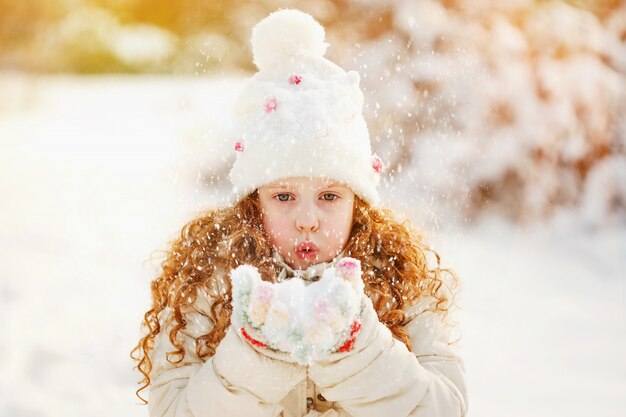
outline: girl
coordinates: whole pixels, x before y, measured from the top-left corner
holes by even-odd
[[[346,72],[323,57],[326,47],[323,28],[308,14],[288,9],[274,12],[257,24],[252,33],[254,61],[260,71],[247,82],[237,102],[234,150],[237,156],[229,177],[234,186],[231,204],[222,209],[210,210],[185,226],[162,265],[163,274],[152,282],[153,306],[144,316],[145,335],[131,353],[144,377],[140,391],[149,387],[148,407],[151,416],[188,416],[201,417],[252,416],[397,417],[466,416],[467,402],[463,360],[453,351],[446,319],[457,280],[452,270],[428,268],[423,238],[387,211],[376,207],[378,196],[376,189],[383,166],[381,159],[372,154],[368,132],[362,113],[363,98],[357,72]],[[257,267],[264,281],[274,283],[301,278],[308,286],[344,257],[356,258],[362,264],[364,289],[360,329],[353,329],[351,343],[323,358],[302,366],[287,354],[266,347],[231,325],[232,301],[231,270],[244,263]]]

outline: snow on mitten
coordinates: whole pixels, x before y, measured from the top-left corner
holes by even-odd
[[[361,264],[359,260],[352,258],[344,258],[339,261],[336,267],[339,274],[341,276],[351,284],[357,294],[359,306],[358,318],[352,321],[352,322],[342,344],[336,348],[333,352],[337,351],[342,352],[348,351],[352,349],[355,340],[358,333],[361,328],[362,322],[360,318],[362,314],[362,309],[363,305],[360,301],[365,297],[364,288],[364,284],[362,280],[362,273]]]
[[[242,265],[231,271],[232,295],[232,311],[231,322],[248,342],[259,347],[266,347],[267,345],[262,339],[259,331],[259,327],[265,320],[270,301],[273,296],[273,289],[271,286],[262,284],[261,276],[256,268],[250,265]],[[250,307],[253,289],[255,289],[254,298],[256,302],[255,308],[251,310]]]
[[[289,353],[297,363],[306,364],[315,359],[321,359],[334,352],[350,350],[356,334],[360,328],[359,317],[364,285],[361,279],[360,261],[352,258],[343,258],[335,266],[325,270],[319,281],[306,286],[302,279],[296,277],[276,284],[263,281],[257,269],[249,265],[242,265],[231,272],[233,303],[233,323],[243,336],[253,345]]]
[[[289,353],[293,352],[301,337],[299,316],[302,312],[300,306],[304,303],[305,291],[303,280],[294,279],[275,284],[262,280],[257,268],[250,265],[242,265],[231,271],[233,315],[232,313],[232,322],[246,340],[256,346]]]
[[[304,330],[307,341],[310,345],[304,347],[309,349],[306,362],[321,359],[334,352],[350,350],[360,327],[361,300],[364,295],[364,284],[361,278],[361,270],[360,261],[353,258],[342,258],[335,266],[325,270],[319,282],[309,286],[308,310],[303,323]]]

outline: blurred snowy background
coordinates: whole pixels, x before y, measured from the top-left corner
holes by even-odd
[[[328,58],[361,74],[373,147],[389,166],[382,189],[383,201],[426,232],[444,267],[454,268],[463,282],[455,317],[460,325],[468,379],[470,416],[586,416],[596,412],[608,417],[626,416],[626,3],[615,0],[591,1],[474,0],[470,1],[347,1],[73,0],[0,0],[0,287],[0,417],[147,415],[147,410],[134,395],[139,377],[128,354],[139,338],[140,319],[149,306],[149,283],[159,272],[160,251],[200,209],[221,204],[229,186],[226,177],[232,158],[232,139],[225,135],[225,119],[242,79],[254,72],[248,42],[252,25],[277,7],[297,7],[312,14],[327,27]]]

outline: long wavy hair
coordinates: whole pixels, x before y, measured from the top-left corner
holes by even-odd
[[[147,402],[139,393],[149,386],[152,366],[149,355],[154,346],[154,340],[162,326],[157,316],[168,306],[172,311],[169,338],[176,350],[168,353],[167,360],[174,364],[182,361],[185,354],[184,347],[175,335],[186,326],[183,310],[195,302],[199,287],[214,298],[211,308],[215,321],[207,333],[196,338],[196,354],[201,358],[211,357],[225,334],[231,318],[231,286],[227,279],[226,288],[217,293],[212,282],[216,270],[228,271],[244,263],[255,265],[265,280],[274,282],[279,271],[273,260],[271,245],[262,224],[262,214],[256,190],[232,207],[208,210],[186,224],[161,263],[163,273],[151,282],[152,306],[144,315],[141,329],[146,332],[130,354],[143,378],[136,393],[141,400]],[[356,196],[355,200],[351,233],[345,249],[345,255],[361,260],[366,294],[372,299],[380,321],[390,329],[394,337],[411,349],[409,333],[403,328],[405,307],[424,296],[431,296],[437,299],[435,308],[444,321],[451,306],[459,279],[451,269],[441,269],[439,255],[423,243],[423,236],[410,226],[408,221],[398,222],[389,209],[375,208]],[[435,254],[436,264],[432,269],[428,264],[427,251]],[[223,256],[224,252],[235,256]]]

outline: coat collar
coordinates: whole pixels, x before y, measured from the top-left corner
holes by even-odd
[[[274,250],[273,258],[276,263],[281,269],[278,275],[277,281],[280,282],[288,278],[297,277],[309,282],[313,282],[319,280],[325,269],[332,267],[339,260],[344,257],[345,249],[329,262],[323,262],[309,266],[306,270],[291,268],[284,260],[284,259],[278,250]]]

